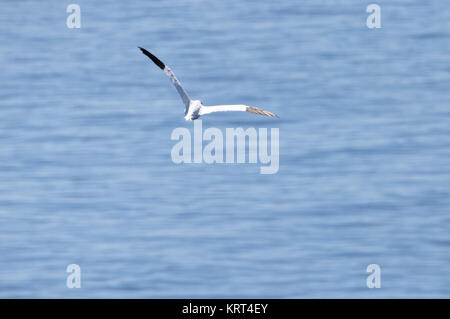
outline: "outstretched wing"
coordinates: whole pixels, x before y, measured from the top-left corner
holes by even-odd
[[[215,112],[232,111],[244,111],[252,113],[266,116],[279,118],[279,116],[271,112],[260,109],[255,107],[251,107],[246,105],[218,105],[216,106],[204,106],[200,109],[200,113],[198,114],[202,115],[211,113]]]
[[[168,75],[177,90],[179,94],[182,99],[185,106],[185,113],[186,115],[189,107],[190,100],[191,101],[189,97],[181,85],[181,84],[174,74],[171,69],[164,64],[164,63],[151,53],[145,49],[144,49],[140,47],[139,48],[142,52],[144,54],[148,57],[160,68]]]

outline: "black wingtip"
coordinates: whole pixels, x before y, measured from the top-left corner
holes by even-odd
[[[157,66],[163,70],[165,69],[165,66],[163,62],[161,61],[155,56],[145,49],[141,47],[138,47],[142,52],[144,54],[152,60]]]

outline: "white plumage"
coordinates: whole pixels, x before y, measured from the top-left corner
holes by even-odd
[[[152,60],[156,65],[162,69],[171,80],[178,92],[185,106],[185,120],[194,120],[198,118],[202,115],[208,114],[216,112],[237,111],[243,111],[251,113],[256,114],[262,115],[270,117],[278,117],[277,115],[271,112],[263,110],[258,108],[240,104],[241,105],[224,105],[208,106],[204,106],[200,100],[191,100],[170,68],[168,67],[161,61],[155,56],[148,51],[142,48],[139,48],[142,52]]]

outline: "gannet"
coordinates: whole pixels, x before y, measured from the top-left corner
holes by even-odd
[[[198,119],[200,116],[216,112],[231,111],[244,111],[249,112],[255,114],[264,115],[270,117],[274,117],[278,118],[278,115],[274,114],[274,113],[257,108],[241,104],[237,105],[224,105],[206,106],[199,100],[191,100],[183,88],[181,84],[174,74],[171,69],[155,56],[144,48],[139,47],[143,54],[150,58],[160,69],[162,69],[171,80],[178,92],[185,106],[185,115],[184,117],[186,121],[190,121]]]

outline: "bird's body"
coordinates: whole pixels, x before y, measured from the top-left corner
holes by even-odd
[[[189,104],[188,111],[185,115],[185,120],[189,121],[194,120],[199,118],[201,114],[200,115],[201,109],[205,107],[203,106],[200,100],[191,100]]]
[[[139,49],[155,63],[158,67],[162,69],[171,80],[178,92],[185,106],[185,120],[190,121],[197,119],[202,115],[209,114],[214,112],[235,111],[244,111],[249,112],[255,114],[263,115],[271,117],[278,117],[277,115],[268,111],[262,110],[258,108],[245,105],[227,105],[205,106],[203,104],[200,100],[191,100],[170,68],[168,67],[161,61],[155,56],[148,51],[144,49],[139,47]]]

